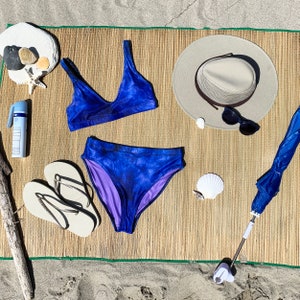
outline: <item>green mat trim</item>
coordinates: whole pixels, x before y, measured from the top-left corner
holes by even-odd
[[[30,257],[29,260],[34,261],[44,260],[63,261],[96,261],[110,263],[140,263],[138,262],[145,263],[161,263],[184,264],[218,264],[221,260],[183,260],[161,259],[112,259],[93,257],[62,257],[47,256],[43,257]],[[280,264],[260,262],[255,262],[251,261],[245,262],[236,261],[235,264],[244,265],[262,266],[271,267],[278,267],[294,269],[300,269],[300,266],[296,266],[284,264]],[[0,261],[10,261],[14,259],[11,257],[0,257]]]
[[[121,26],[99,25],[63,25],[57,26],[53,25],[39,25],[32,23],[33,24],[40,27],[41,28],[50,28],[54,29],[67,28],[100,28],[98,29],[105,28],[119,29],[142,30],[164,29],[171,30],[240,30],[238,31],[245,30],[255,31],[276,32],[292,32],[299,33],[300,29],[298,30],[294,29],[266,28],[244,27],[225,27],[215,28],[205,27],[201,28],[185,27],[171,27],[165,26],[167,27],[157,26],[142,27],[136,26]],[[8,23],[7,28],[11,26],[16,25],[14,24]]]

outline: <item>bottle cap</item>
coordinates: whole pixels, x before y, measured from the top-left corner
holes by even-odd
[[[15,102],[15,103],[11,105],[8,118],[7,127],[11,127],[13,122],[13,114],[17,112],[27,114],[28,112],[28,105],[26,100],[22,100],[22,101]]]

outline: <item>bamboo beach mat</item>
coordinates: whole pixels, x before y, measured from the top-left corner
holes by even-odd
[[[2,117],[0,121],[3,146],[13,171],[10,177],[12,193],[24,241],[29,257],[77,257],[119,259],[219,260],[226,256],[232,257],[241,239],[250,218],[251,203],[257,191],[255,184],[257,179],[268,170],[287,129],[290,120],[300,103],[300,44],[299,33],[251,30],[216,30],[103,28],[46,28],[58,38],[61,50],[61,57],[69,57],[76,65],[87,82],[106,99],[111,100],[116,98],[123,70],[122,40],[131,39],[134,60],[137,68],[153,85],[159,104],[157,109],[141,113],[111,122],[70,132],[67,125],[66,110],[72,99],[73,86],[60,64],[44,79],[47,89],[37,88],[30,97],[27,85],[17,85],[9,79],[4,67],[0,95]],[[95,136],[103,140],[128,145],[163,148],[183,146],[185,150],[185,168],[175,175],[155,202],[143,212],[133,234],[115,232],[108,216],[96,195],[93,200],[101,216],[101,224],[88,238],[81,238],[53,224],[37,218],[30,214],[23,205],[22,190],[25,184],[33,179],[44,179],[43,170],[48,163],[61,159],[69,160],[77,164],[84,173],[86,181],[90,183],[81,155],[84,149],[86,140],[90,136]],[[244,136],[237,131],[227,131],[208,128],[202,130],[197,127],[194,120],[187,116],[178,105],[173,92],[171,79],[174,66],[181,52],[192,42],[202,37],[214,34],[228,34],[243,37],[261,46],[272,60],[278,73],[279,91],[274,104],[268,114],[260,123],[261,129],[252,136]],[[299,149],[292,161],[284,174],[280,191],[257,220],[254,228],[243,249],[240,259],[255,262],[263,262],[300,266],[300,205],[299,198],[300,168]],[[10,106],[13,102],[30,98],[31,106],[30,150],[29,156],[23,159],[11,158],[11,146],[12,130],[6,128],[6,120]],[[225,189],[215,200],[197,200],[193,194],[198,178],[208,172],[216,173],[223,177]],[[11,257],[3,227],[0,233],[0,257]]]

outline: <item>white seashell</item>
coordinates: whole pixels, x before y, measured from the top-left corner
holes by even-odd
[[[18,84],[28,84],[29,88],[29,93],[31,94],[35,86],[46,87],[39,79],[52,71],[59,61],[59,45],[55,38],[45,30],[24,22],[21,22],[8,28],[0,34],[0,55],[3,56],[5,46],[15,45],[19,47],[31,48],[32,47],[37,50],[39,57],[46,57],[49,61],[49,65],[47,69],[41,70],[37,67],[35,63],[26,65],[22,70],[8,70],[8,74],[11,80]]]
[[[224,187],[224,183],[222,178],[218,175],[214,173],[208,173],[206,174],[205,174],[199,178],[196,185],[196,189],[195,193],[199,198],[204,199],[215,199],[217,195],[218,195],[223,191]]]
[[[200,129],[204,129],[205,125],[205,120],[204,119],[200,117],[201,118],[196,119],[196,124]]]

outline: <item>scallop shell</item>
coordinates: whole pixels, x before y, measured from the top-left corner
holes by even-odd
[[[197,182],[196,187],[197,190],[195,192],[198,197],[202,199],[215,199],[217,195],[218,195],[223,191],[224,187],[224,183],[222,178],[218,175],[214,173],[207,173],[200,177]]]

